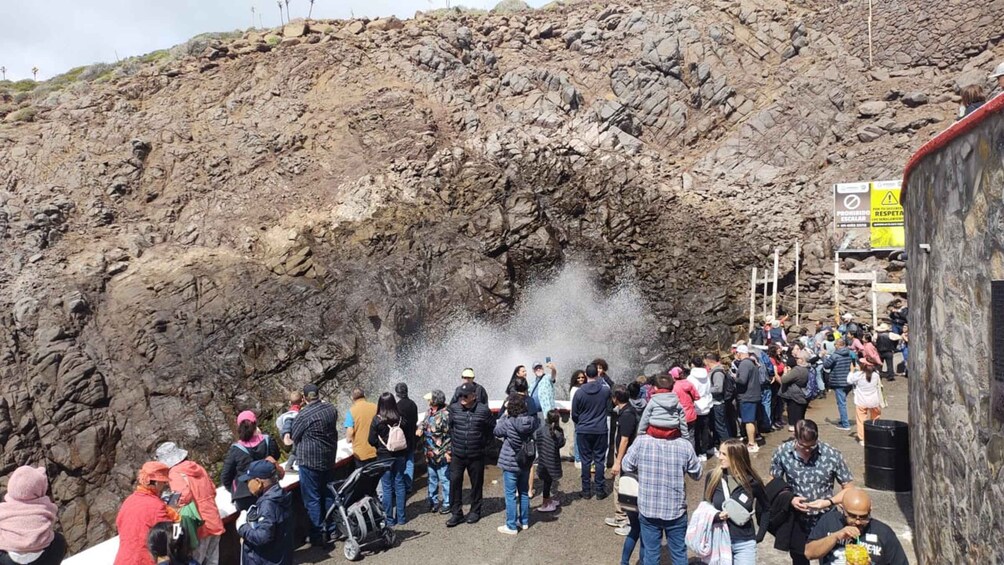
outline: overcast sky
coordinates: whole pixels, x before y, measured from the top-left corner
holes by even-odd
[[[279,9],[274,0],[11,0],[2,2],[5,21],[19,24],[6,26],[0,37],[0,66],[6,67],[6,78],[15,80],[31,77],[31,67],[39,67],[38,79],[42,80],[79,66],[142,54],[176,45],[200,33],[249,28],[252,23],[251,6],[260,12],[264,27],[279,26]],[[447,0],[315,0],[313,18],[377,17],[391,15],[409,19],[416,11],[446,7]],[[289,9],[293,18],[307,16],[309,0],[290,0]],[[498,0],[450,0],[453,6],[460,4],[476,8],[492,8]],[[539,7],[550,0],[527,0],[531,6]]]

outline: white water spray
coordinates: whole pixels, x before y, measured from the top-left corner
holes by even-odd
[[[599,290],[585,267],[569,264],[553,279],[531,284],[521,295],[515,311],[507,321],[496,324],[461,316],[448,323],[443,339],[423,341],[420,336],[418,344],[397,358],[395,365],[380,373],[391,377],[377,380],[382,390],[392,390],[394,381],[408,382],[413,399],[433,389],[442,389],[449,398],[460,383],[460,373],[466,367],[474,368],[478,382],[485,386],[491,398],[500,399],[516,365],[525,365],[529,373],[534,362],[544,363],[549,356],[558,368],[557,390],[559,399],[567,398],[567,385],[573,370],[582,369],[596,357],[603,357],[610,366],[610,373],[618,383],[635,378],[644,363],[643,348],[658,339],[657,324],[644,298],[632,284],[626,283],[609,293]]]

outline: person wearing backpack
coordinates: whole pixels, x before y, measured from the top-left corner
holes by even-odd
[[[511,535],[517,534],[520,527],[525,530],[529,528],[529,479],[530,469],[536,458],[536,443],[533,436],[539,425],[539,420],[527,412],[526,397],[514,391],[508,398],[506,412],[501,415],[495,426],[494,435],[503,440],[497,464],[503,473],[506,513],[506,524],[497,528],[500,533]]]
[[[711,351],[704,356],[705,367],[708,372],[710,385],[709,389],[712,400],[711,414],[716,442],[716,449],[722,442],[735,436],[734,423],[736,419],[734,404],[736,396],[736,382],[721,363],[720,355]]]
[[[785,400],[788,418],[788,431],[794,431],[794,427],[798,421],[804,419],[808,404],[806,393],[810,377],[808,364],[803,356],[794,354],[788,356],[786,361],[788,368],[781,377],[780,397]]]
[[[737,400],[739,404],[740,419],[745,428],[747,439],[747,448],[752,453],[758,452],[759,448],[756,442],[756,431],[757,409],[761,402],[761,375],[756,363],[750,356],[749,348],[745,345],[739,345],[736,349],[735,357],[738,362],[736,379],[737,389]]]
[[[247,410],[240,413],[237,418],[237,441],[231,445],[224,461],[221,476],[222,486],[231,493],[234,506],[240,511],[247,510],[254,502],[256,497],[248,490],[246,484],[236,480],[240,475],[244,474],[253,461],[265,459],[270,459],[274,464],[280,456],[278,444],[266,434],[262,434],[258,428],[256,416],[253,411]]]
[[[406,489],[405,474],[407,457],[409,453],[408,444],[403,426],[403,422],[394,395],[386,391],[379,398],[377,405],[377,414],[374,418],[369,430],[369,442],[377,451],[377,461],[392,460],[391,468],[381,478],[383,494],[382,499],[387,525],[404,525],[406,521],[405,509],[406,499]]]

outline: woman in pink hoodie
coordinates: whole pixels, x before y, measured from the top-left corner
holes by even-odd
[[[700,399],[700,395],[694,385],[686,379],[687,376],[681,367],[674,367],[668,372],[674,380],[673,392],[676,394],[683,409],[688,428],[688,438],[693,445],[695,441],[695,435],[693,432],[697,417],[695,402]]]
[[[60,563],[66,552],[66,543],[62,535],[53,531],[57,516],[57,509],[47,495],[48,483],[45,468],[23,466],[16,469],[10,476],[4,501],[0,506],[0,565],[47,565]]]

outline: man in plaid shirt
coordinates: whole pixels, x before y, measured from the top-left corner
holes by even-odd
[[[687,551],[685,543],[687,515],[684,474],[689,474],[693,480],[700,480],[703,470],[691,443],[685,439],[660,439],[641,434],[630,447],[622,462],[622,472],[636,473],[638,478],[638,507],[644,556],[643,563],[659,563],[661,559],[662,535],[666,536],[673,563],[687,563]]]

